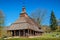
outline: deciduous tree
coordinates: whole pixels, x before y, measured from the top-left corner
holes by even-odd
[[[3,29],[4,23],[4,15],[0,9],[0,36],[2,36]]]
[[[44,9],[40,10],[40,8],[39,8],[35,9],[35,10],[31,12],[31,16],[41,27],[43,20],[44,22],[45,15],[46,17],[47,11]]]

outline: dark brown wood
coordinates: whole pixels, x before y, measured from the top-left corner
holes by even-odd
[[[14,36],[16,36],[15,33],[15,29],[14,32]]]
[[[19,37],[20,35],[20,29],[19,31]]]
[[[31,29],[30,31],[30,37],[31,35]]]
[[[10,31],[11,37],[12,35],[12,31]]]
[[[34,35],[33,29],[32,31],[32,35]]]
[[[33,32],[33,37],[34,35],[34,30]]]

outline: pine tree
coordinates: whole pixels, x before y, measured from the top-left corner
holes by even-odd
[[[57,28],[57,21],[53,11],[51,12],[50,21],[50,27],[52,31],[56,30]]]

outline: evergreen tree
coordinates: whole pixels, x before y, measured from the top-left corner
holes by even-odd
[[[57,21],[53,11],[51,12],[50,21],[50,27],[52,31],[53,29],[53,31],[57,29]]]

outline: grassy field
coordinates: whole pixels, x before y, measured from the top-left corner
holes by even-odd
[[[12,38],[10,39],[4,39],[7,40],[60,40],[60,38]],[[0,39],[0,40],[4,40],[2,39]]]
[[[40,37],[45,38],[60,38],[60,32],[53,32],[49,33],[45,33]]]
[[[60,32],[53,32],[51,33],[45,33],[41,36],[36,38],[16,38],[4,39],[7,40],[60,40]],[[0,40],[4,40],[2,39],[0,39]]]

